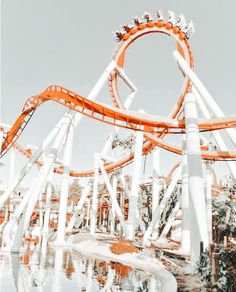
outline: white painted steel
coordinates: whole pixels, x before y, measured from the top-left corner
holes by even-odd
[[[201,96],[207,104],[212,111],[216,117],[223,117],[225,116],[223,112],[212,97],[206,88],[197,76],[189,66],[188,64],[180,54],[178,51],[174,51],[174,53],[173,54],[177,62],[183,71],[189,78]],[[233,143],[236,147],[236,133],[234,129],[225,129],[226,132]]]
[[[36,203],[41,192],[42,192],[47,180],[49,174],[52,169],[53,164],[56,160],[59,151],[60,151],[63,139],[69,126],[71,122],[72,116],[69,112],[64,117],[62,124],[61,129],[54,142],[52,148],[50,152],[46,157],[44,165],[41,170],[36,180],[32,185],[23,199],[19,205],[16,209],[12,217],[4,229],[4,233],[8,233],[17,221],[24,210],[23,216],[20,221],[17,231],[14,237],[13,244],[11,251],[14,252],[19,252],[20,247],[22,238],[27,228],[32,214]]]
[[[72,154],[73,149],[74,131],[74,121],[72,118],[72,121],[67,131],[67,136],[66,143],[64,151],[64,159],[63,164],[64,168],[62,177],[61,179],[60,196],[58,224],[57,234],[56,241],[54,244],[62,244],[64,243],[65,235],[66,224],[67,210],[68,201],[69,189],[69,182],[71,166]]]
[[[152,165],[153,169],[152,180],[152,215],[153,215],[155,210],[159,204],[160,196],[160,184],[159,180],[160,172],[160,149],[157,147],[155,147],[152,152]],[[153,239],[156,239],[158,235],[158,226],[157,224],[154,228],[153,235],[152,233]]]
[[[188,170],[188,181],[190,202],[191,224],[191,260],[193,264],[197,261],[200,254],[200,242],[202,241],[204,244],[204,248],[207,248],[209,242],[208,239],[207,216],[204,188],[204,184],[200,144],[200,139],[198,127],[198,118],[195,98],[192,93],[188,93],[185,98],[184,106],[185,112],[186,141],[187,160]]]
[[[211,167],[210,162],[206,162],[206,192],[207,210],[207,216],[208,222],[207,220],[208,225],[208,229],[209,243],[212,243],[212,182],[211,171]]]
[[[182,219],[181,240],[181,248],[184,252],[189,253],[190,251],[190,224],[191,218],[189,202],[189,198],[188,177],[188,168],[187,163],[186,142],[186,137],[184,133],[183,137],[182,148],[183,148],[182,157],[182,193],[181,197],[182,213]]]
[[[133,169],[132,180],[131,189],[129,197],[129,202],[128,221],[127,225],[128,231],[128,235],[127,239],[132,240],[134,240],[136,226],[137,216],[137,209],[139,190],[140,179],[142,164],[142,155],[143,139],[144,135],[142,131],[137,131],[136,133],[136,137],[134,154]]]
[[[143,240],[143,244],[146,245],[149,243],[149,240],[154,228],[157,224],[159,224],[161,214],[164,207],[168,201],[171,195],[174,190],[181,175],[182,169],[182,165],[183,164],[179,165],[173,174],[171,181],[165,193],[163,198],[160,203],[157,207],[153,214],[152,220],[149,225],[144,235]]]
[[[57,135],[62,125],[62,124],[64,117],[63,117],[48,135],[44,140],[40,147],[39,148],[32,156],[21,170],[16,176],[9,186],[0,198],[0,208],[15,190],[34,165],[35,162],[37,161],[48,146],[53,140]]]
[[[95,234],[97,225],[97,216],[98,198],[98,179],[99,167],[98,163],[97,154],[94,154],[94,175],[93,186],[92,201],[90,215],[90,232],[93,236]]]
[[[210,119],[211,117],[210,113],[207,108],[197,90],[196,90],[194,86],[192,89],[192,93],[193,93],[195,97],[200,109],[205,117],[205,118]],[[212,131],[212,135],[214,138],[217,145],[221,151],[228,151],[228,149],[219,131]],[[228,167],[233,178],[236,180],[236,167],[234,162],[232,161],[227,161],[226,159],[226,163]]]

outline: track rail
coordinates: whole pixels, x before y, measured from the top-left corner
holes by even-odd
[[[125,110],[118,88],[118,78],[122,77],[118,71],[114,69],[109,78],[108,84],[115,108],[96,101],[92,101],[82,96],[60,86],[54,85],[48,87],[45,91],[38,95],[29,98],[26,102],[21,113],[6,136],[1,149],[1,157],[14,145],[21,153],[30,158],[31,153],[16,143],[16,142],[37,108],[47,101],[53,101],[82,114],[99,121],[108,124],[137,131],[144,131],[146,140],[143,146],[143,153],[149,153],[155,145],[177,154],[182,154],[182,148],[168,143],[163,140],[165,135],[173,133],[182,134],[185,130],[185,122],[180,116],[184,98],[191,88],[190,80],[185,75],[179,98],[172,111],[169,118],[139,113]],[[148,34],[158,34],[170,36],[176,41],[178,50],[188,63],[193,70],[194,63],[193,58],[188,39],[188,34],[184,32],[180,25],[174,24],[169,20],[165,22],[164,20],[159,18],[156,22],[149,18],[146,23],[135,20],[135,27],[125,26],[126,33],[120,34],[120,42],[113,56],[114,61],[122,70],[124,67],[126,54],[129,47],[140,38]],[[228,116],[223,118],[215,118],[202,121],[198,124],[200,131],[210,131],[232,127],[236,126],[236,116]],[[211,160],[232,159],[236,159],[236,151],[214,151],[202,150],[202,158]],[[119,162],[106,165],[106,170],[109,172],[123,167],[131,162],[133,158],[133,152],[127,157]],[[70,176],[93,176],[93,169],[86,171],[72,171]],[[63,173],[63,166],[59,166],[53,170],[57,173]],[[42,162],[38,161],[35,163],[42,167]]]

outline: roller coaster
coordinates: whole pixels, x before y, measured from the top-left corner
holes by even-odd
[[[160,243],[160,238],[169,241],[178,214],[181,213],[180,242],[177,250],[190,256],[193,263],[198,259],[202,248],[206,249],[212,241],[212,225],[211,200],[214,193],[219,191],[220,186],[216,184],[213,161],[225,161],[232,179],[236,179],[236,170],[234,162],[236,158],[236,149],[229,149],[225,140],[225,135],[230,139],[232,146],[236,147],[236,115],[226,116],[194,71],[194,59],[190,45],[190,39],[194,32],[193,21],[187,22],[182,14],[177,18],[170,10],[166,15],[167,21],[160,10],[153,19],[150,13],[145,13],[142,19],[135,17],[133,25],[125,24],[115,35],[118,44],[111,61],[87,97],[82,96],[58,85],[51,85],[41,93],[27,99],[21,113],[9,129],[1,125],[1,157],[9,155],[12,147],[27,158],[27,162],[6,188],[0,197],[0,207],[3,211],[2,228],[2,249],[18,253],[23,246],[28,233],[34,225],[35,214],[40,214],[42,222],[39,234],[43,241],[58,245],[65,245],[72,232],[84,232],[85,224],[92,236],[103,233],[113,236],[118,233],[123,238],[135,242],[144,248]],[[125,72],[125,63],[129,48],[139,39],[151,34],[158,34],[172,38],[177,43],[177,50],[172,53],[183,78],[183,85],[176,103],[168,117],[149,114],[141,110],[137,112],[130,110],[138,90]],[[71,170],[74,133],[84,115],[92,119],[111,126],[112,130],[104,144],[102,151],[94,154],[94,168],[87,170]],[[24,134],[24,130],[38,108],[47,101],[59,104],[67,110],[36,151],[18,144],[18,138]],[[114,140],[123,127],[136,135],[133,150],[123,157],[114,161],[111,157]],[[77,204],[69,211],[68,199],[69,193],[69,184],[71,177],[91,177],[92,179],[83,189]],[[179,162],[165,178],[159,176],[159,148],[179,155]],[[9,203],[20,184],[29,174],[34,165],[40,168],[39,172],[19,201],[13,204],[13,209],[9,213]],[[150,181],[141,183],[140,176],[142,165],[142,156],[151,153],[153,158],[153,176]],[[51,209],[52,181],[55,174],[61,175],[59,203],[56,212]],[[108,86],[113,106],[95,100],[106,83]],[[149,215],[145,221],[140,200],[150,199],[143,189],[148,190],[151,201],[148,201]],[[122,174],[127,165],[132,163],[133,172],[129,185]],[[178,134],[182,142],[181,146],[167,141],[167,137]],[[129,90],[128,96],[122,96],[119,85],[121,79]],[[98,177],[103,178],[106,191],[102,195],[99,191]],[[174,208],[166,210],[172,197],[177,196]],[[43,210],[39,210],[38,205],[42,200],[43,192],[46,196]],[[56,224],[49,224],[53,213],[56,217]],[[206,138],[206,133],[211,133],[214,144]],[[161,219],[168,210],[168,219],[163,223]],[[59,155],[62,151],[64,161],[59,161]],[[176,194],[176,188],[179,184],[181,190]],[[52,241],[49,233],[54,233],[55,237]],[[105,231],[100,226],[106,226]]]

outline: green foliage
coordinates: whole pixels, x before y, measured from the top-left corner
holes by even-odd
[[[168,200],[162,213],[160,222],[161,226],[162,224],[166,224],[170,215],[171,215],[173,209],[175,208],[176,204],[177,203],[180,196],[181,191],[181,187],[180,186],[176,186],[172,194]]]
[[[232,192],[226,191],[228,192],[223,192],[219,194],[220,195],[213,199],[212,204],[213,224],[213,228],[216,232],[218,237],[214,239],[218,242],[222,241],[224,236],[235,236],[236,234],[236,201],[232,199]]]
[[[207,285],[211,283],[211,263],[210,256],[208,251],[204,251],[206,252],[201,253],[199,260],[197,263],[196,268],[197,273],[200,275],[202,282],[203,282]]]
[[[236,287],[236,248],[227,248],[223,247],[221,248],[217,248],[219,251],[216,264],[218,267],[217,284],[216,282],[218,292],[228,292],[235,291]],[[200,276],[202,281],[207,286],[211,285],[211,261],[210,256],[208,251],[204,251],[201,255],[197,264],[196,268],[197,272]]]
[[[152,219],[152,186],[148,185],[144,185],[142,186],[141,186],[138,204],[138,208],[140,211],[140,215],[144,223],[146,228],[147,228],[149,223]]]
[[[219,269],[217,285],[218,289],[219,292],[231,291],[235,291],[236,287],[236,249],[228,248],[223,248],[221,249],[220,250],[218,259],[219,265]]]
[[[75,179],[77,180],[74,180],[72,184],[70,185],[69,190],[69,197],[76,196],[79,198],[80,196],[81,198],[82,192],[83,187],[80,184],[79,179]]]
[[[135,142],[135,138],[133,134],[132,134],[128,136],[123,138],[118,136],[119,135],[116,135],[113,141],[112,145],[112,149],[116,148],[117,147],[122,147],[124,149],[130,150],[130,152],[133,148]]]

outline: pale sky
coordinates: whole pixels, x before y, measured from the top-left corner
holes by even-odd
[[[235,93],[236,41],[235,42],[236,28],[234,24],[236,2],[232,0],[198,0],[162,0],[158,1],[150,0],[103,0],[99,1],[59,0],[2,0],[2,122],[12,124],[20,112],[26,98],[41,92],[49,85],[58,84],[86,96],[96,82],[101,73],[111,60],[112,53],[117,43],[112,33],[124,23],[131,23],[134,16],[142,16],[145,10],[155,16],[157,10],[170,10],[175,11],[177,15],[184,14],[188,20],[192,19],[195,25],[196,32],[190,41],[195,59],[195,71],[226,114],[235,113],[236,105]],[[139,90],[133,109],[137,110],[142,108],[148,113],[163,115],[168,115],[177,98],[182,79],[172,55],[175,45],[174,41],[166,37],[154,35],[145,37],[134,45],[128,52],[126,66],[126,72]],[[85,118],[76,132],[75,145],[73,153],[73,167],[79,169],[85,169],[93,165],[93,153],[101,150],[110,128],[90,119]],[[39,145],[43,139],[64,112],[63,108],[54,104],[46,104],[35,113],[32,121],[23,134],[20,141],[24,145],[28,144]],[[111,103],[108,93],[107,88],[97,97],[99,101]],[[170,168],[172,163],[168,159],[162,163],[164,173]]]

